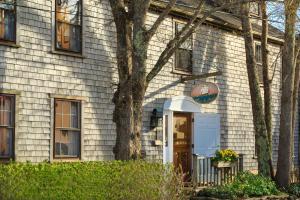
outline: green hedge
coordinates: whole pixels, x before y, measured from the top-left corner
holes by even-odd
[[[257,197],[273,195],[277,195],[280,193],[276,186],[276,184],[268,178],[263,177],[259,175],[255,175],[249,172],[244,172],[242,173],[241,173],[236,177],[232,183],[223,186],[219,186],[205,189],[199,192],[197,196],[203,196],[214,197],[222,199],[236,199],[252,197]]]
[[[120,162],[116,161],[112,162],[94,162],[72,163],[46,164],[48,163],[34,164],[27,163],[23,164],[16,164],[0,165],[0,200],[47,200],[66,199],[70,200],[74,199],[78,200],[82,199],[87,200],[91,199],[108,200],[120,199],[124,200],[139,199],[156,200],[167,199],[181,199],[183,194],[181,179],[173,170],[170,166],[166,166],[156,163],[149,163],[141,161]]]

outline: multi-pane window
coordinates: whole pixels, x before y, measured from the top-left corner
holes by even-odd
[[[81,119],[80,115],[81,111],[81,106],[80,101],[67,100],[55,99],[55,123],[54,144],[55,142],[54,151],[54,158],[62,158],[66,157],[73,158],[80,158],[81,129]]]
[[[82,0],[56,0],[56,49],[78,53],[81,53],[82,47]]]
[[[261,45],[256,43],[255,46],[255,56],[257,67],[258,75],[260,84],[261,83],[263,83],[263,74],[262,59],[262,50]]]
[[[9,159],[13,158],[14,152],[13,144],[14,142],[14,104],[15,100],[14,96],[10,95],[5,95],[1,94],[0,97],[0,159]]]
[[[193,39],[191,35],[176,51],[175,56],[175,70],[181,71],[183,72],[192,73],[192,66],[193,48]],[[177,35],[182,29],[185,25],[186,24],[176,23],[175,24],[175,34]]]
[[[0,0],[0,40],[5,41],[11,42],[15,42],[16,38],[16,9],[15,0]]]

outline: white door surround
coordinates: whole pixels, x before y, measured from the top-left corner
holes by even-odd
[[[173,163],[173,118],[174,112],[179,112],[192,113],[192,117],[194,121],[192,121],[192,144],[194,144],[194,147],[192,151],[194,154],[198,154],[202,156],[211,156],[220,146],[220,115],[215,113],[205,113],[201,112],[201,105],[195,102],[192,97],[182,96],[176,96],[165,101],[163,109],[163,147],[163,163]]]
[[[163,162],[166,163],[172,163],[173,161],[173,113],[176,112],[200,113],[201,109],[201,108],[200,104],[196,103],[191,97],[183,96],[176,96],[165,101],[163,109],[164,120],[163,141],[164,146],[163,149]]]

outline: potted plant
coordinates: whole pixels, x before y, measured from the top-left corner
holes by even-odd
[[[230,149],[226,149],[224,150],[217,150],[214,157],[211,159],[213,166],[219,168],[225,168],[232,167],[234,165],[238,158],[238,156],[236,152]]]

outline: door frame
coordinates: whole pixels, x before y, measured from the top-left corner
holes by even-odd
[[[200,113],[201,111],[201,105],[195,102],[191,97],[183,96],[179,96],[166,100],[164,104],[163,115],[163,162],[164,164],[169,163],[173,163],[173,126],[174,112],[178,112],[191,113],[191,115],[192,119],[194,118],[194,113]],[[193,119],[192,121],[192,131],[191,129],[192,144],[194,143],[193,138],[194,140],[194,125]],[[193,153],[193,147],[191,152]]]

